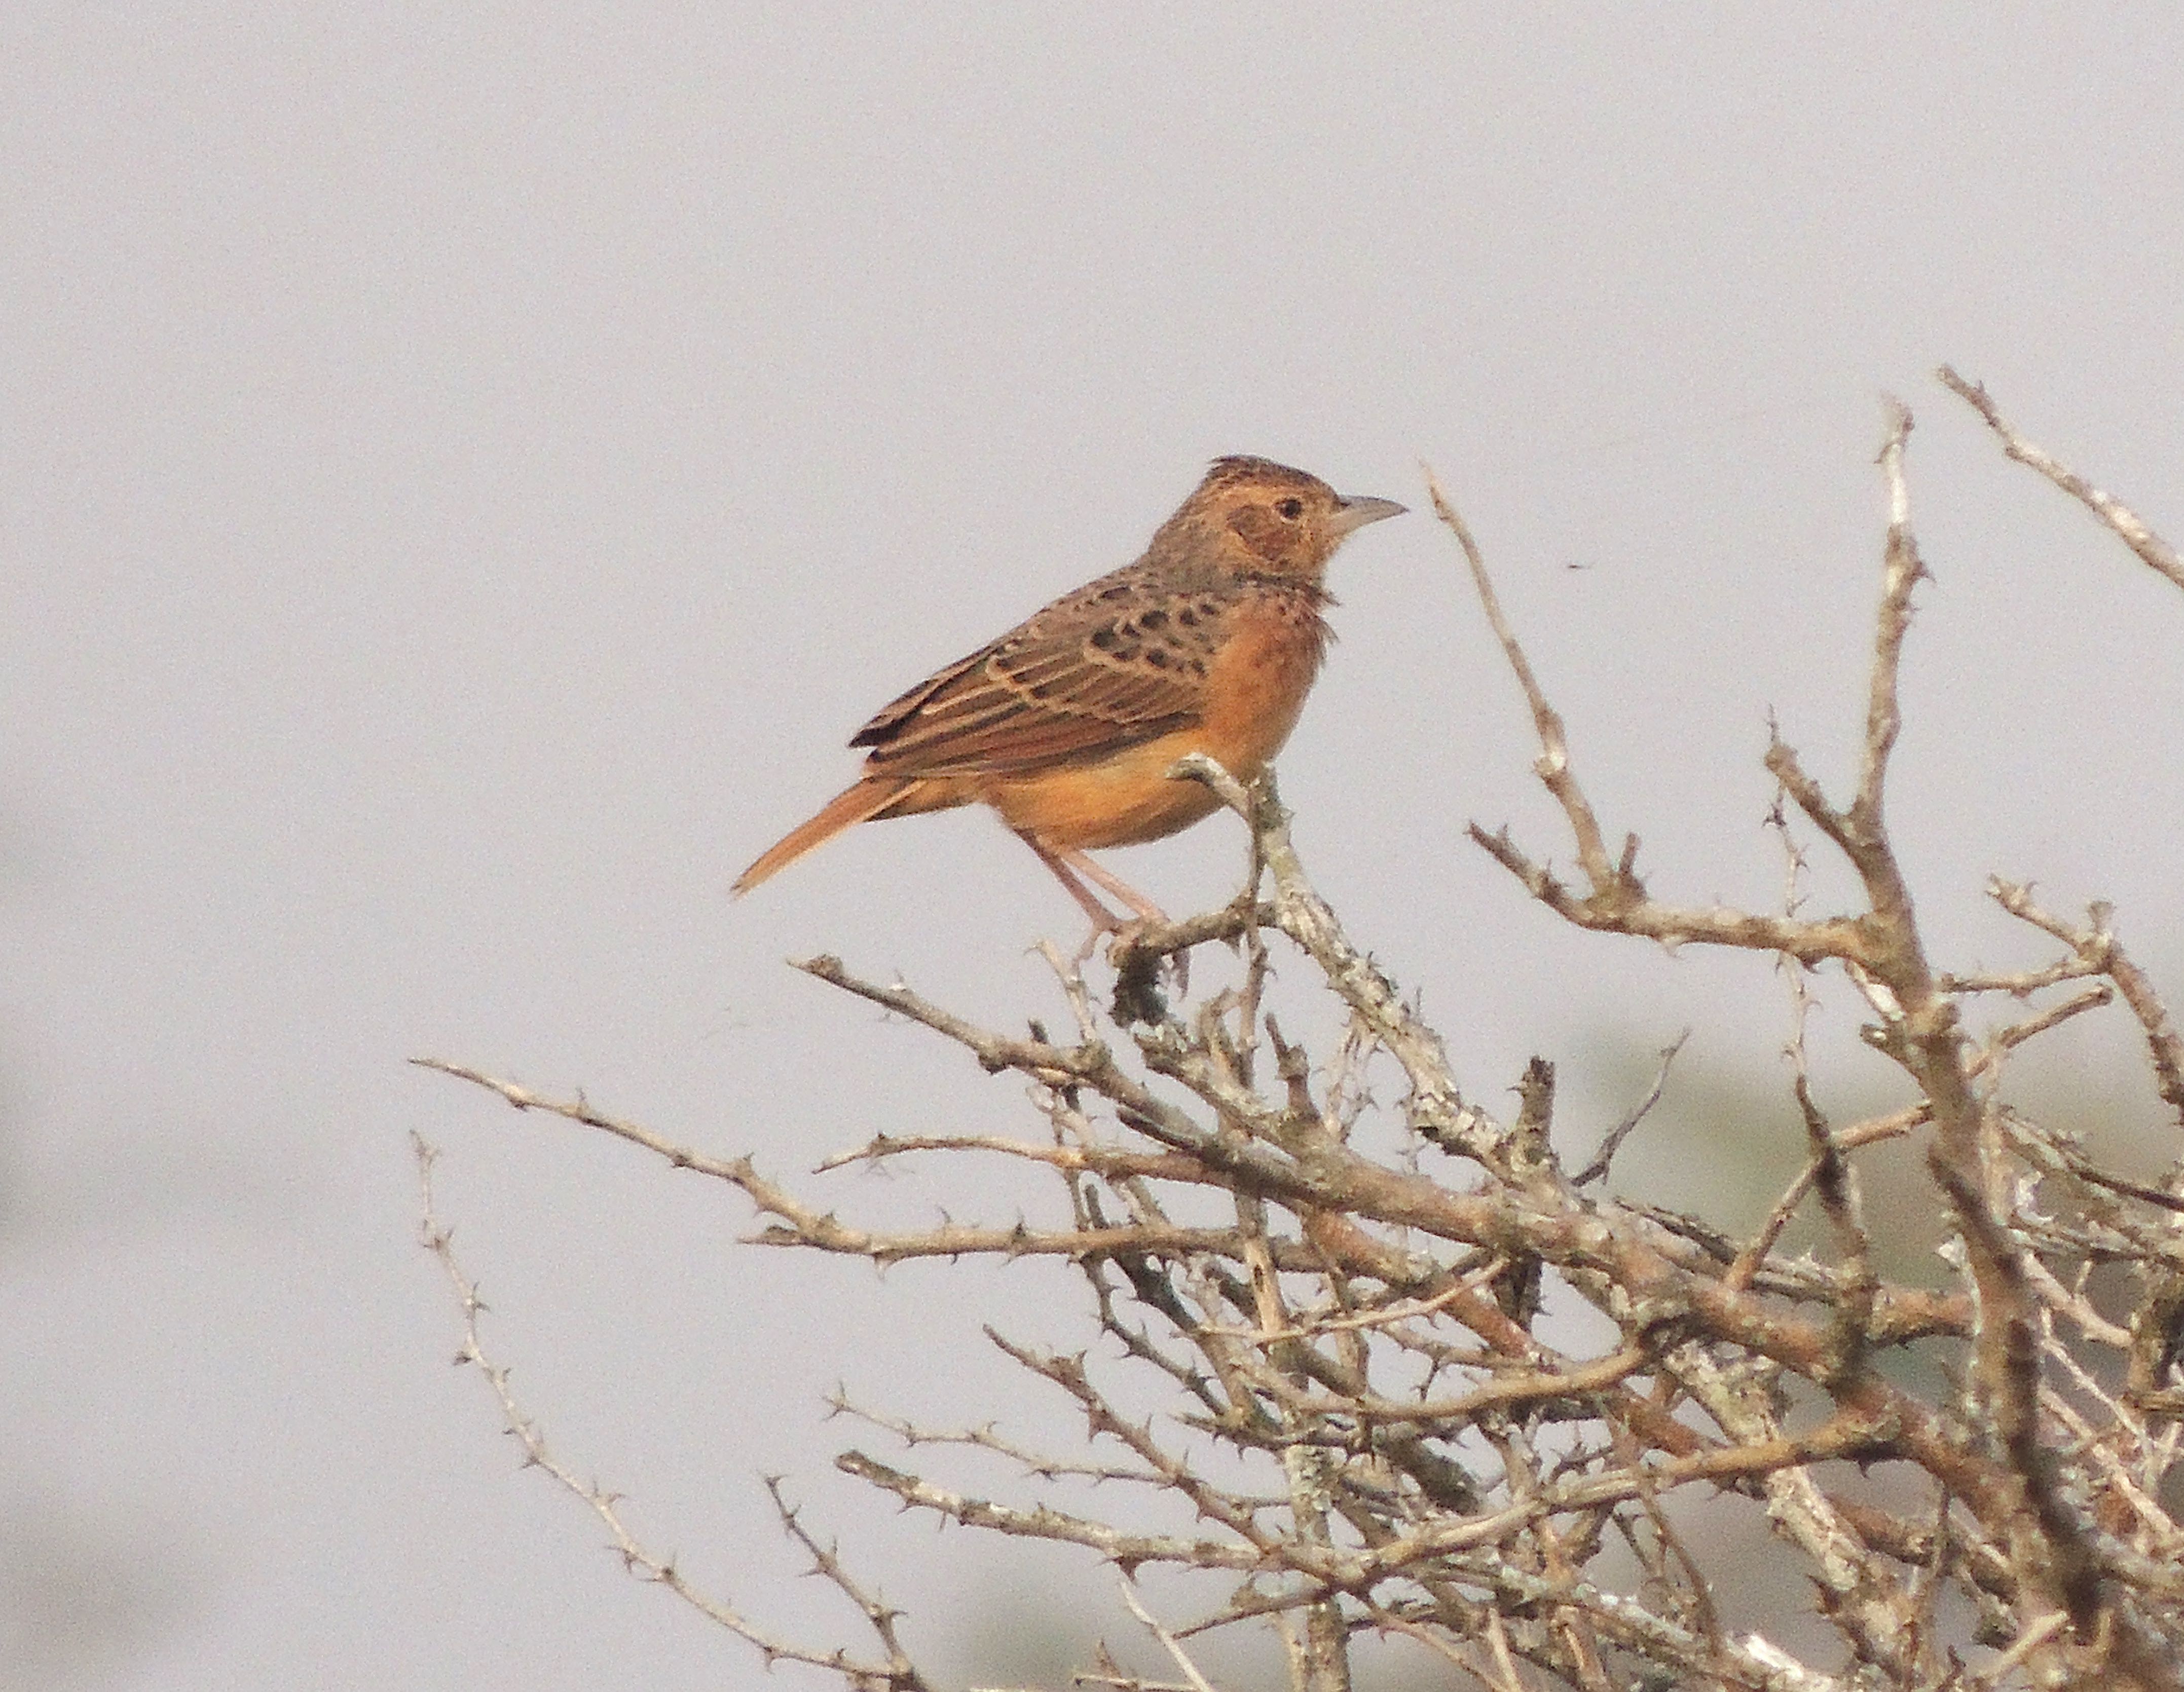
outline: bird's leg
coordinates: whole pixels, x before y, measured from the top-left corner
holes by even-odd
[[[1089,879],[1113,897],[1121,901],[1146,921],[1167,924],[1169,920],[1163,910],[1144,895],[1103,868],[1082,850],[1068,849],[1056,855],[1071,870]]]
[[[1015,831],[1079,904],[1094,926],[1074,960],[1080,965],[1090,957],[1102,934],[1113,934],[1119,942],[1128,942],[1150,924],[1165,924],[1168,920],[1161,907],[1106,870],[1078,849],[1056,849],[1028,831]],[[1125,921],[1106,908],[1078,877],[1089,878],[1136,913],[1134,920]],[[1188,993],[1188,955],[1181,952],[1170,955],[1178,993]]]
[[[1103,905],[1072,872],[1072,865],[1034,834],[1025,831],[1016,831],[1018,836],[1072,895],[1093,924],[1093,939],[1103,933],[1118,933],[1126,927],[1123,920]],[[1067,855],[1085,863],[1082,853],[1072,853]],[[1095,879],[1106,880],[1105,873],[1095,868]],[[1079,954],[1079,960],[1089,955],[1089,943],[1085,951]]]
[[[1170,920],[1159,905],[1103,867],[1081,849],[1064,849],[1056,854],[1061,865],[1092,882],[1135,913],[1137,920],[1115,930],[1118,942],[1129,942],[1151,925],[1167,925]],[[1189,951],[1178,949],[1167,956],[1178,994],[1187,995],[1189,989]]]

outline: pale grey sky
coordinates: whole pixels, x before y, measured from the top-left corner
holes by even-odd
[[[579,1509],[515,1467],[415,1233],[410,1128],[444,1146],[443,1205],[495,1310],[491,1336],[568,1457],[622,1489],[655,1541],[784,1629],[849,1632],[774,1536],[755,1476],[777,1469],[961,1673],[1043,1583],[1106,1577],[900,1521],[829,1468],[828,1385],[944,1421],[1053,1412],[980,1349],[979,1319],[1065,1338],[1075,1288],[1057,1271],[870,1272],[739,1249],[740,1201],[404,1066],[427,1051],[514,1075],[792,1174],[878,1127],[1011,1124],[1017,1095],[780,966],[822,949],[999,1021],[1054,1009],[1030,942],[1077,935],[1074,909],[991,820],[971,813],[859,830],[735,905],[727,881],[851,775],[846,734],[896,690],[1138,548],[1217,453],[1260,452],[1415,507],[1430,459],[1478,531],[1609,825],[1640,831],[1660,891],[1765,901],[1778,884],[1758,761],[1769,707],[1825,779],[1844,774],[1877,568],[1880,395],[1905,398],[1929,584],[1913,639],[1897,819],[1933,937],[1954,963],[2030,955],[1978,894],[1990,870],[2036,878],[2059,904],[2104,894],[2171,993],[2184,993],[2176,819],[2184,815],[2184,604],[2074,508],[2001,457],[1929,372],[1953,360],[2045,445],[2184,534],[2184,18],[2170,7],[844,6],[125,6],[17,0],[0,18],[0,865],[6,971],[0,1116],[0,1687],[693,1687],[755,1683],[749,1654],[621,1575]],[[1536,1049],[1564,1060],[1574,1137],[1620,1108],[1596,1042],[1647,1048],[1697,1022],[1691,1061],[1769,1075],[1779,1005],[1759,964],[1657,955],[1562,932],[1461,837],[1475,817],[1566,857],[1517,703],[1442,534],[1418,515],[1368,531],[1336,561],[1340,643],[1281,768],[1306,858],[1352,927],[1441,1017],[1462,1071],[1491,1103]],[[1174,910],[1231,891],[1240,846],[1224,819],[1117,864]],[[942,1192],[912,1173],[835,1182],[844,1210],[916,1221]]]

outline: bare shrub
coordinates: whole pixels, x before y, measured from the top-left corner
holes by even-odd
[[[1904,643],[1922,568],[1903,465],[1910,416],[1896,409],[1880,460],[1890,515],[1855,792],[1831,798],[1778,735],[1767,751],[1789,890],[1774,912],[1669,903],[1640,877],[1635,838],[1612,845],[1461,518],[1434,487],[1537,726],[1538,773],[1569,824],[1577,871],[1567,878],[1506,833],[1471,832],[1535,899],[1585,930],[1776,956],[1791,985],[1791,1084],[1809,1157],[1760,1227],[1745,1237],[1616,1197],[1612,1159],[1650,1098],[1571,1173],[1551,1145],[1555,1071],[1535,1059],[1505,1122],[1467,1099],[1429,1027],[1312,888],[1270,781],[1247,792],[1203,759],[1186,768],[1251,825],[1251,875],[1230,904],[1119,942],[1112,999],[1096,1001],[1078,963],[1050,955],[1072,1027],[1007,1035],[822,956],[802,967],[1026,1081],[1037,1124],[1022,1137],[879,1138],[827,1166],[917,1157],[1017,1159],[1050,1172],[1067,1204],[1066,1226],[957,1224],[898,1232],[846,1223],[737,1158],[712,1157],[605,1113],[437,1061],[511,1102],[597,1127],[739,1188],[766,1219],[760,1243],[875,1260],[1052,1257],[1084,1278],[1085,1350],[1067,1355],[994,1341],[1082,1410],[1090,1436],[1077,1454],[1025,1450],[991,1428],[930,1429],[863,1412],[910,1446],[968,1446],[1015,1465],[1028,1501],[953,1491],[905,1465],[851,1450],[838,1464],[905,1506],[986,1532],[1078,1546],[1122,1571],[1127,1598],[1194,1687],[1191,1635],[1251,1623],[1278,1628],[1303,1692],[1346,1687],[1361,1634],[1405,1636],[1482,1686],[1820,1688],[2184,1684],[2184,1535],[2175,1517],[2184,1324],[2184,1160],[2159,1183],[2128,1178],[2014,1104],[2006,1081],[2016,1055],[2067,1020],[2113,1006],[2136,1021],[2159,1097],[2184,1128],[2184,1042],[2103,907],[2065,916],[1997,878],[1993,900],[2051,944],[2050,962],[2020,974],[1951,973],[1930,957],[1886,816]],[[593,1506],[627,1561],[775,1657],[820,1666],[857,1689],[927,1687],[889,1611],[783,1506],[788,1531],[870,1622],[862,1650],[792,1645],[696,1590],[627,1532],[612,1498],[560,1466],[478,1344],[476,1296],[430,1209],[425,1231],[465,1305],[466,1341],[531,1457]],[[1749,1519],[1808,1581],[1814,1614],[1841,1643],[1823,1654],[1724,1622],[1714,1600],[1720,1532],[1691,1533],[1688,1500]],[[1847,977],[1871,1016],[1864,1036],[1907,1077],[1914,1103],[1869,1121],[1832,1121],[1804,1065],[1803,982],[1814,971]],[[1860,1152],[1915,1135],[1950,1226],[1949,1284],[1926,1288],[1884,1279],[1859,1195]],[[2084,504],[2150,566],[2184,587],[2177,556],[2131,513],[2017,437],[1980,389],[1942,372],[2007,448]],[[1306,959],[1341,1032],[1316,1053],[1287,1039],[1265,996],[1276,956]],[[1153,1568],[1217,1574],[1220,1591],[1189,1623],[1156,1622],[1129,1583]],[[1236,980],[1170,1006],[1164,961],[1215,940],[1238,949]],[[1805,910],[1802,835],[1850,866],[1863,899],[1832,915]],[[1084,1513],[1054,1489],[1090,1478],[1180,1504],[1165,1520]],[[1537,1320],[1546,1286],[1606,1317],[1613,1343],[1573,1355]],[[2014,1005],[2015,1020],[1975,1040],[1962,1012],[1975,999]],[[1823,1252],[1789,1254],[1782,1233],[1800,1212],[1820,1222]],[[1079,1684],[1150,1687],[1101,1656]],[[1401,1076],[1400,1098],[1376,1099],[1373,1074]],[[1133,1408],[1151,1381],[1160,1412]]]

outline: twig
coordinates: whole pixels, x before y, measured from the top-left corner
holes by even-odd
[[[1464,521],[1446,497],[1430,466],[1423,466],[1436,516],[1452,531],[1467,560],[1483,609],[1526,699],[1542,749],[1535,771],[1563,809],[1575,838],[1580,863],[1598,897],[1614,893],[1634,899],[1643,894],[1631,870],[1636,837],[1628,838],[1620,865],[1611,860],[1600,825],[1572,770],[1563,720],[1547,699],[1499,602],[1479,548]]]
[[[1969,381],[1946,364],[1937,370],[1938,380],[1972,406],[2002,442],[2007,457],[2032,468],[2090,509],[2148,565],[2181,588],[2184,588],[2184,559],[2128,507],[2072,471],[2019,434],[2001,415],[1983,385]]]
[[[1204,1677],[1173,1634],[1160,1624],[1142,1605],[1136,1595],[1134,1582],[1125,1576],[1119,1583],[1124,1602],[1139,1622],[1162,1645],[1195,1692],[1215,1692],[1212,1684]]]
[[[1970,1678],[1970,1684],[1990,1687],[1998,1684],[2031,1658],[2031,1655],[2069,1625],[2070,1617],[2063,1611],[2051,1611],[2030,1622],[2006,1650]]]
[[[2184,1042],[2153,982],[2124,950],[2110,928],[2111,910],[2097,903],[2090,910],[2091,926],[2081,929],[2042,910],[2032,899],[2031,887],[1995,877],[1989,880],[1988,893],[2007,911],[2071,947],[2075,959],[2086,972],[2105,976],[2112,982],[2140,1024],[2148,1045],[2159,1093],[2184,1127]]]
[[[505,1432],[522,1446],[526,1467],[537,1468],[588,1506],[606,1528],[614,1549],[629,1571],[641,1579],[663,1587],[710,1620],[755,1646],[767,1663],[788,1660],[833,1671],[855,1689],[894,1688],[896,1692],[925,1692],[928,1685],[904,1653],[895,1633],[896,1613],[867,1595],[846,1573],[835,1556],[811,1537],[783,1497],[777,1479],[765,1483],[785,1530],[813,1556],[816,1570],[842,1591],[866,1617],[888,1653],[885,1662],[859,1661],[844,1650],[818,1651],[794,1645],[760,1628],[733,1607],[700,1591],[668,1560],[649,1551],[624,1523],[617,1495],[580,1478],[553,1454],[537,1422],[525,1411],[513,1393],[508,1368],[492,1361],[482,1346],[477,1324],[483,1301],[454,1253],[450,1232],[439,1222],[434,1207],[431,1174],[438,1153],[413,1131],[411,1139],[420,1181],[420,1242],[440,1264],[461,1311],[464,1337],[456,1361],[477,1366],[494,1393]]]
[[[1644,1097],[1606,1136],[1593,1160],[1571,1178],[1573,1186],[1581,1188],[1607,1175],[1613,1158],[1623,1142],[1660,1100],[1671,1066],[1693,1032],[1688,1026],[1659,1055],[1659,1065],[1652,1083]]]

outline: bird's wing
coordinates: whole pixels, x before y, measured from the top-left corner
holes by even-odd
[[[872,749],[868,766],[876,772],[921,776],[1023,774],[1063,762],[1123,749],[1196,722],[1203,713],[1206,671],[1225,631],[1227,604],[1216,592],[1190,592],[1128,569],[1089,584],[1049,606],[999,640],[922,682],[877,714],[850,743]]]

